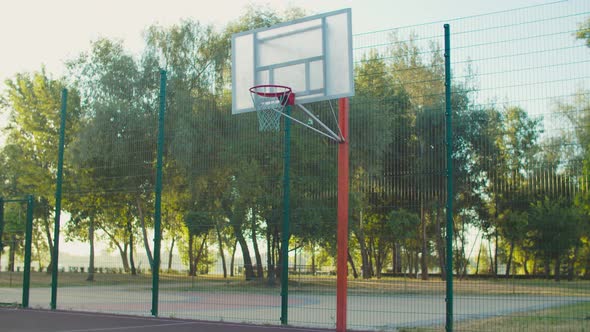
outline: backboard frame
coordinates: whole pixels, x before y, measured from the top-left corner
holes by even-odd
[[[295,105],[354,96],[354,82],[352,40],[352,24],[351,9],[347,8],[285,22],[268,27],[232,34],[232,115],[255,111],[249,93],[249,88],[256,85],[273,84],[290,86],[296,96]]]

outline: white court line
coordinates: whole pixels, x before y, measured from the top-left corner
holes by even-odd
[[[20,311],[24,311],[42,313],[56,315],[84,316],[91,317],[106,317],[122,319],[139,320],[148,321],[152,320],[156,320],[162,322],[167,322],[176,323],[180,320],[162,318],[143,316],[134,316],[127,314],[114,314],[98,312],[72,311],[59,310],[37,309],[25,308],[27,309],[17,308],[16,310]],[[181,322],[189,322],[184,320]]]
[[[123,330],[127,330],[143,328],[162,327],[176,326],[185,325],[189,325],[196,324],[193,322],[184,322],[180,323],[162,324],[147,325],[125,326],[118,327],[98,328],[81,329],[69,330],[61,330],[56,332],[78,332],[99,331],[104,331]]]

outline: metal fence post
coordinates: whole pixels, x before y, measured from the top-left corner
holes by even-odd
[[[52,310],[56,310],[57,296],[58,266],[59,248],[60,215],[61,209],[62,186],[63,178],[63,165],[64,153],[66,122],[67,90],[64,88],[61,95],[61,113],[59,137],[58,157],[57,176],[56,180],[55,203],[54,240],[54,245],[52,259],[52,275],[51,298],[51,302],[50,306]]]
[[[27,205],[26,220],[25,243],[24,269],[23,282],[22,307],[26,308],[29,306],[30,273],[31,272],[31,268],[32,236],[33,222],[34,200],[32,195],[28,195],[26,198]]]
[[[444,53],[445,63],[445,104],[446,126],[446,145],[447,151],[446,156],[447,180],[446,233],[446,301],[446,321],[445,330],[449,332],[453,330],[453,248],[452,244],[453,238],[453,187],[452,132],[452,115],[451,92],[450,33],[450,28],[449,24],[444,24],[445,40],[444,44],[445,49]]]
[[[4,245],[2,241],[2,237],[4,228],[4,198],[2,197],[0,197],[0,253],[2,250]]]
[[[350,103],[348,98],[339,98],[339,114],[338,119],[342,134],[342,140],[339,144],[338,150],[337,199],[337,266],[336,270],[337,274],[336,307],[336,332],[344,332],[347,330],[347,312],[348,250],[348,229],[349,207],[349,171],[350,167],[349,156],[350,152],[349,137],[349,117]]]
[[[161,236],[161,204],[162,188],[163,166],[164,134],[165,107],[166,105],[166,88],[167,74],[165,70],[160,70],[160,87],[159,104],[158,127],[157,150],[156,180],[155,187],[154,231],[154,254],[152,270],[152,308],[151,312],[153,316],[158,316],[159,283],[160,254]]]
[[[283,198],[283,213],[282,236],[281,248],[282,254],[281,283],[281,315],[280,319],[282,325],[288,325],[288,268],[289,238],[290,234],[289,231],[290,225],[289,221],[290,213],[290,144],[291,136],[290,131],[291,121],[289,117],[291,113],[291,106],[287,105],[285,109],[285,113],[287,116],[285,118],[284,151]]]

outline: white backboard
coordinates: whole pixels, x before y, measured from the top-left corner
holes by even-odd
[[[255,85],[272,84],[289,86],[295,94],[295,104],[301,104],[350,96],[354,95],[354,86],[352,46],[351,9],[344,9],[283,23],[266,28],[257,29],[232,35],[232,114],[254,111],[249,89]]]

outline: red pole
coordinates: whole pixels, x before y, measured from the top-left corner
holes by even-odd
[[[349,122],[349,98],[339,98],[339,125],[341,129],[343,137],[343,141],[339,143],[338,156],[338,194],[337,199],[338,203],[337,212],[337,293],[336,298],[337,302],[336,311],[336,332],[345,332],[347,320],[347,278],[348,268],[347,264],[348,248],[348,217],[349,195],[349,130],[348,126]]]

